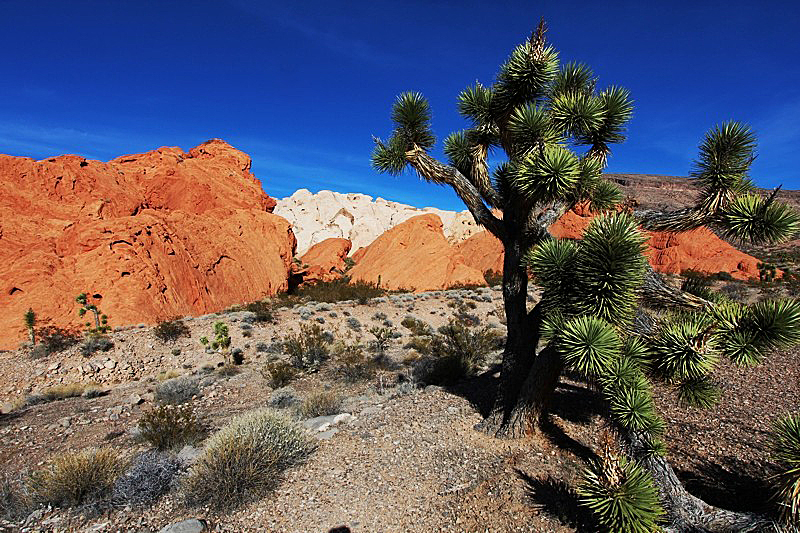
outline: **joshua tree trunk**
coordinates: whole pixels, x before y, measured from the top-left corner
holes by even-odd
[[[553,350],[546,349],[536,354],[542,317],[541,305],[537,304],[531,311],[527,312],[527,274],[521,258],[525,250],[520,239],[506,246],[504,261],[503,294],[507,325],[507,339],[504,352],[499,385],[493,407],[488,417],[476,427],[497,437],[516,438],[534,432],[541,418],[545,414],[563,367],[559,357]]]
[[[33,327],[29,327],[28,330],[30,342],[32,346],[35,346],[35,334],[34,329]]]
[[[642,434],[629,433],[623,437],[630,448],[630,453],[640,461],[643,466],[649,470],[659,490],[661,498],[669,515],[670,525],[664,529],[671,533],[696,532],[709,533],[734,533],[759,531],[770,523],[761,517],[748,513],[730,511],[712,506],[688,492],[665,457],[645,455],[643,452],[646,440]]]

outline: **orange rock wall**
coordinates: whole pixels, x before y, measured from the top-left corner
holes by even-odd
[[[432,213],[411,218],[385,232],[358,254],[357,263],[349,272],[353,280],[361,280],[376,283],[380,277],[381,286],[391,289],[413,289],[418,291],[442,289],[456,285],[484,285],[485,281],[481,271],[467,264],[463,255],[444,237],[441,219]]]
[[[300,258],[303,275],[303,282],[330,281],[341,277],[340,272],[344,271],[346,266],[344,261],[350,251],[352,244],[350,240],[342,238],[328,238],[314,245]]]
[[[12,348],[25,338],[22,315],[30,307],[36,311],[40,324],[80,327],[75,296],[82,291],[101,295],[100,306],[113,327],[140,322],[153,323],[162,317],[209,313],[235,304],[264,297],[286,288],[295,241],[288,222],[270,212],[275,204],[250,171],[250,157],[219,140],[212,140],[186,152],[170,146],[147,153],[125,156],[104,163],[70,155],[41,160],[0,155],[0,329],[0,348]]]

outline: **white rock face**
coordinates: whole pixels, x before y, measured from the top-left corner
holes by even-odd
[[[296,255],[301,255],[313,245],[330,237],[347,238],[352,242],[352,253],[369,244],[387,230],[414,216],[430,213],[438,215],[442,221],[444,234],[450,242],[459,242],[480,231],[468,211],[455,212],[428,207],[422,209],[380,198],[374,199],[370,196],[357,193],[345,194],[324,190],[314,194],[306,189],[299,189],[289,197],[278,200],[273,213],[287,219],[293,226],[293,230],[298,242]]]

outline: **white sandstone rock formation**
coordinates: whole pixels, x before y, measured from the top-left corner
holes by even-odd
[[[345,194],[324,190],[314,194],[306,189],[299,189],[289,197],[278,200],[273,213],[287,219],[293,226],[293,230],[297,240],[297,256],[301,255],[313,245],[326,239],[333,237],[349,239],[352,243],[351,253],[369,244],[387,230],[412,217],[423,214],[432,213],[438,215],[442,221],[444,234],[448,240],[455,244],[482,230],[476,225],[469,211],[454,212],[428,207],[422,209],[380,198],[374,199],[367,195],[355,193]]]

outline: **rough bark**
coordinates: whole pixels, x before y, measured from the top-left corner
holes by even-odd
[[[674,470],[664,457],[645,455],[646,439],[642,434],[631,432],[624,436],[631,455],[636,458],[651,474],[659,490],[661,498],[670,519],[670,525],[664,530],[676,533],[700,532],[705,533],[730,533],[758,531],[771,522],[754,514],[730,511],[712,506],[688,492],[678,478]]]

